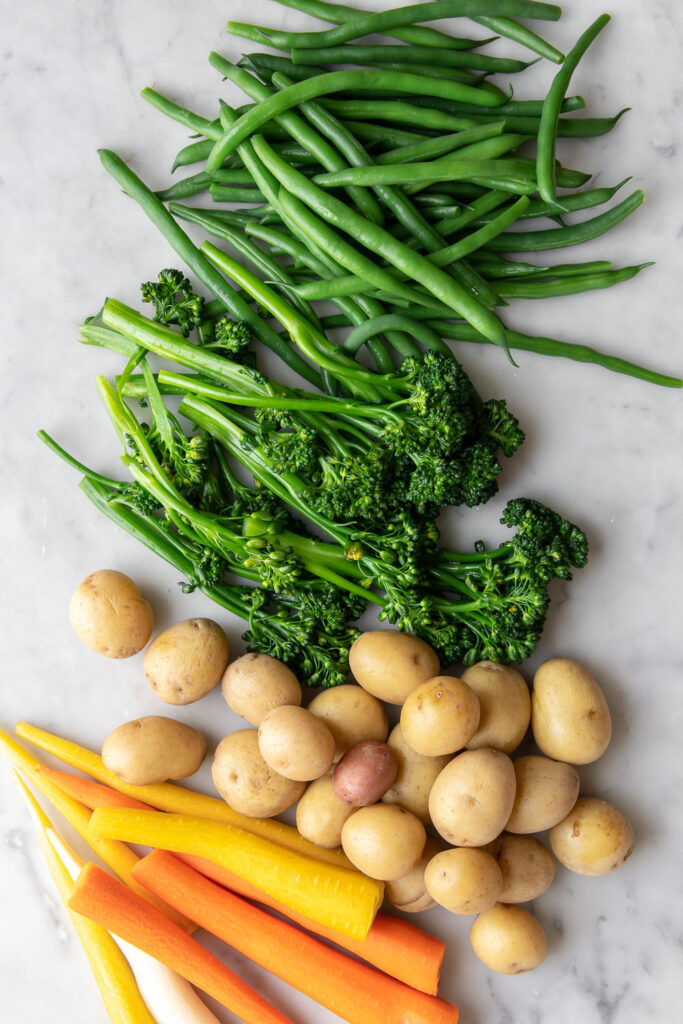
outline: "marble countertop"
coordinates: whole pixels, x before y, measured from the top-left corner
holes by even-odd
[[[141,658],[110,662],[85,649],[69,630],[67,604],[78,581],[95,568],[114,567],[134,577],[154,606],[159,629],[190,615],[216,616],[239,652],[241,626],[199,594],[182,595],[176,573],[98,515],[77,490],[77,476],[38,443],[35,430],[45,426],[68,450],[104,471],[116,471],[119,447],[96,395],[95,375],[117,372],[116,357],[78,346],[78,324],[110,295],[136,303],[140,281],[177,262],[164,241],[99,166],[97,147],[115,148],[155,188],[167,183],[173,154],[186,142],[186,130],[165,120],[138,98],[141,88],[151,84],[198,111],[214,111],[217,94],[231,95],[205,60],[212,48],[236,58],[241,44],[223,33],[226,18],[302,27],[303,17],[265,0],[51,2],[3,4],[1,169],[3,342],[0,351],[0,513],[2,545],[0,726],[9,729],[21,718],[97,748],[114,725],[143,714],[164,713],[143,677]],[[469,920],[432,910],[420,920],[448,941],[442,995],[459,1004],[464,1024],[673,1024],[680,1012],[683,935],[681,852],[683,845],[683,658],[681,644],[683,557],[683,423],[681,395],[593,367],[521,353],[514,370],[497,351],[462,347],[460,356],[483,393],[504,395],[527,431],[528,441],[504,472],[500,494],[487,508],[450,516],[446,533],[460,544],[501,536],[496,521],[505,500],[519,493],[537,497],[584,525],[591,539],[591,562],[570,585],[557,585],[546,631],[525,675],[548,657],[567,654],[583,662],[602,684],[614,717],[614,739],[603,759],[581,770],[582,792],[604,797],[622,808],[635,825],[636,851],[621,871],[599,879],[584,878],[560,869],[555,884],[532,908],[549,934],[549,958],[536,972],[513,978],[493,975],[472,955],[468,943]],[[608,115],[628,104],[633,108],[608,137],[560,142],[564,164],[594,171],[597,185],[614,184],[629,174],[648,200],[628,222],[569,258],[613,258],[617,265],[657,261],[634,281],[614,289],[542,303],[518,302],[506,317],[522,330],[578,341],[683,375],[680,329],[683,291],[681,173],[683,78],[683,9],[677,0],[611,0],[614,19],[577,70],[572,89],[586,96],[589,115]],[[0,1016],[5,1024],[29,1024],[44,1019],[93,1024],[106,1018],[77,939],[48,879],[21,797],[0,764]],[[326,1024],[336,1019],[211,939],[210,948],[301,1024]],[[239,724],[217,693],[176,713],[216,742]],[[547,27],[548,37],[566,49],[602,10],[595,0],[566,0],[563,20]],[[546,61],[524,74],[519,96],[541,95],[554,72]],[[211,787],[205,768],[196,784]]]

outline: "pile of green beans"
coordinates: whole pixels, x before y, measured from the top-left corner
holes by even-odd
[[[110,153],[104,164],[143,208],[225,309],[249,323],[255,335],[308,380],[326,386],[325,373],[292,346],[272,312],[256,306],[252,295],[216,261],[211,265],[177,223],[184,220],[221,243],[280,294],[283,306],[308,319],[316,333],[328,326],[352,329],[342,346],[355,355],[364,345],[383,374],[425,348],[448,352],[447,340],[487,343],[595,363],[666,386],[681,386],[681,381],[575,344],[536,338],[507,330],[499,312],[512,301],[545,299],[615,286],[636,276],[649,263],[620,267],[605,259],[537,264],[514,256],[577,245],[599,237],[634,212],[644,199],[641,190],[578,222],[573,214],[611,203],[628,178],[613,187],[585,188],[592,174],[563,166],[558,157],[558,139],[599,137],[613,129],[625,111],[612,116],[583,116],[585,100],[567,92],[579,62],[610,17],[599,16],[566,54],[516,19],[557,22],[560,7],[534,0],[436,0],[373,13],[325,0],[274,0],[332,25],[323,31],[293,32],[229,21],[227,32],[258,44],[236,64],[213,52],[208,59],[216,70],[245,93],[247,102],[235,110],[220,99],[210,117],[200,115],[147,88],[142,97],[196,136],[176,156],[172,169],[187,168],[192,172],[153,193]],[[556,65],[546,97],[524,99],[516,82],[513,100],[510,81],[541,57]],[[425,21],[465,18],[497,35],[480,38],[434,29]],[[493,57],[485,48],[500,35],[524,51]],[[211,205],[186,205],[184,201],[204,194]],[[338,312],[332,316],[315,304],[331,302]]]

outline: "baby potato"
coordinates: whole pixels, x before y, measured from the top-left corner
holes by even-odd
[[[444,676],[438,676],[418,685],[408,696],[401,711],[400,721],[403,736],[410,747],[420,754],[428,756],[436,756],[453,753],[465,746],[477,729],[480,714],[478,698],[472,689],[460,679]]]
[[[364,632],[350,648],[349,661],[352,674],[362,687],[377,698],[393,704],[403,704],[412,690],[421,683],[436,676],[439,671],[439,660],[433,649],[424,641],[412,635],[396,630],[388,629]]]
[[[358,870],[372,878],[389,881],[401,878],[414,868],[421,856],[426,840],[424,825],[416,817],[400,807],[379,803],[356,810],[344,824],[342,830],[342,846],[345,854]]]
[[[124,574],[115,570],[99,570],[86,577],[75,590],[70,601],[69,614],[72,627],[81,641],[91,649],[110,658],[121,659],[133,656],[145,647],[152,633],[154,619],[151,607],[132,580]]]
[[[429,798],[429,811],[433,824],[442,837],[451,845],[466,847],[481,847],[495,838],[503,829],[512,809],[515,793],[515,773],[510,757],[489,747],[465,751],[450,761],[435,780]]]
[[[400,805],[415,815],[426,825],[431,823],[429,812],[429,794],[436,778],[449,761],[449,756],[430,757],[419,754],[405,742],[400,724],[397,724],[389,735],[388,744],[396,753],[398,765],[397,775],[393,783],[381,799],[384,803]]]
[[[547,939],[540,923],[522,906],[498,903],[477,917],[470,931],[470,940],[474,952],[481,961],[492,970],[502,974],[513,975],[528,971],[542,964],[547,952]]]
[[[267,713],[277,707],[285,705],[300,705],[302,701],[301,687],[296,677],[284,663],[268,655],[257,653],[247,653],[229,664],[222,678],[222,689],[223,695],[230,709],[257,728]]]
[[[632,853],[634,842],[633,829],[624,814],[607,801],[591,797],[583,797],[578,799],[570,813],[550,830],[549,838],[553,853],[564,866],[578,874],[593,876],[603,875],[620,867]]]
[[[385,883],[385,896],[390,903],[398,909],[408,913],[415,913],[430,909],[437,904],[427,891],[425,884],[425,870],[430,860],[444,849],[444,844],[433,837],[428,836],[420,859],[412,870],[400,878]]]
[[[578,796],[580,783],[578,772],[572,765],[535,755],[516,758],[513,762],[516,780],[516,793],[512,811],[505,827],[509,833],[526,834],[543,831],[555,825],[567,815],[574,805]]]
[[[324,775],[332,764],[336,742],[326,724],[302,707],[283,705],[272,709],[262,720],[258,730],[258,742],[261,755],[272,769],[287,778],[298,781],[310,781]]]
[[[597,682],[580,664],[568,658],[555,658],[543,663],[536,672],[533,683],[531,724],[535,741],[543,753],[554,759],[572,764],[587,764],[596,760],[605,752],[611,737],[611,719],[605,698]]]
[[[228,661],[229,651],[228,640],[220,626],[209,618],[191,618],[175,624],[155,638],[145,652],[143,663],[144,672],[152,689],[165,702],[174,705],[187,705],[207,695],[220,680]]]
[[[212,765],[212,776],[213,782],[220,795],[232,809],[243,815],[256,818],[267,818],[283,812],[297,802],[304,792],[306,784],[284,778],[267,765],[259,752],[257,731],[253,729],[242,729],[227,735],[217,746]]]
[[[129,785],[140,786],[187,778],[198,770],[206,754],[206,742],[199,732],[187,725],[169,718],[158,716],[147,716],[119,725],[106,739],[102,747],[102,757],[105,767]]]
[[[308,704],[307,710],[325,722],[335,739],[336,745],[334,759],[336,763],[349,748],[364,740],[374,740],[385,741],[388,733],[388,723],[386,711],[382,702],[358,685],[352,684],[344,684],[322,691]]]
[[[502,872],[503,886],[498,898],[501,903],[523,903],[537,898],[549,888],[555,876],[555,862],[551,853],[542,843],[532,836],[524,835],[513,835],[505,832],[485,848],[496,860]]]
[[[334,769],[332,780],[335,794],[344,802],[360,807],[375,803],[381,798],[395,779],[398,768],[398,761],[395,751],[386,743],[376,740],[365,740],[348,749]]]
[[[480,716],[478,728],[466,745],[470,749],[489,747],[509,754],[519,746],[529,725],[531,714],[531,700],[528,686],[522,675],[510,666],[487,661],[482,661],[466,669],[461,678],[478,696],[480,707]]]
[[[459,915],[474,915],[487,910],[494,905],[502,889],[503,879],[501,869],[492,855],[484,850],[472,848],[458,848],[444,851],[438,854],[430,861],[425,870],[425,886],[430,896],[445,909]]]
[[[347,802],[340,800],[336,794],[332,782],[332,776],[328,773],[310,783],[298,802],[296,812],[296,823],[299,833],[305,838],[322,848],[331,849],[340,846],[342,828],[345,822],[354,812],[356,808]]]

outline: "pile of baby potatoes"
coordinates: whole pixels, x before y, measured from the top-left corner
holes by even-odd
[[[353,644],[349,662],[356,682],[323,691],[302,708],[302,686],[287,666],[265,654],[251,653],[229,662],[228,641],[219,625],[207,619],[191,619],[174,625],[154,639],[144,654],[144,671],[154,692],[168,704],[183,705],[197,701],[220,682],[227,705],[249,724],[220,740],[213,759],[212,778],[218,792],[236,812],[266,819],[296,805],[296,824],[303,837],[323,848],[341,847],[357,869],[386,883],[386,898],[401,911],[418,912],[438,904],[455,914],[475,917],[469,936],[475,953],[490,969],[510,975],[538,967],[547,953],[547,939],[539,922],[522,905],[545,893],[555,877],[556,862],[581,875],[602,875],[619,867],[633,851],[633,831],[626,817],[609,802],[581,795],[577,765],[592,763],[605,752],[611,737],[611,717],[600,686],[578,662],[565,658],[548,659],[535,674],[531,694],[523,676],[515,668],[486,661],[467,668],[459,678],[441,674],[437,654],[421,639],[390,629],[365,632]],[[183,778],[197,770],[207,751],[201,735],[174,719],[151,716],[120,726],[106,740],[101,753],[107,767],[132,785]],[[114,601],[107,590],[122,574],[107,571],[87,578],[72,599],[71,618],[77,633],[89,646],[115,658],[143,649],[152,634],[151,618],[143,628],[126,626],[119,649],[110,622],[108,639],[93,642],[92,616],[125,620],[143,599],[130,579],[130,602]],[[530,728],[539,752],[511,758]],[[400,720],[389,733],[387,706],[400,706]],[[534,835],[548,830],[550,850]]]

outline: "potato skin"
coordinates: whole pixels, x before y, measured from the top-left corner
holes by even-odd
[[[595,876],[606,874],[620,867],[632,853],[634,842],[633,830],[627,818],[613,805],[601,799],[590,797],[581,797],[567,816],[550,830],[549,838],[552,850],[558,860],[566,867],[577,874]]]
[[[70,622],[79,639],[92,650],[113,659],[121,659],[133,656],[145,647],[152,633],[154,622],[152,609],[132,579],[117,570],[98,570],[85,578],[75,590],[70,601],[69,612]]]
[[[331,766],[335,748],[334,738],[325,724],[305,709],[297,706],[283,705],[273,709],[262,720],[258,730],[258,741],[261,755],[272,769],[287,778],[297,781],[311,781],[325,774]]]
[[[512,809],[515,793],[515,773],[510,757],[489,747],[475,750],[467,750],[453,758],[440,773],[433,785],[429,799],[429,812],[435,828],[448,843],[455,846],[480,847],[494,839],[503,829]]]
[[[283,662],[264,654],[256,653],[248,653],[228,664],[222,679],[222,693],[230,709],[257,728],[267,713],[277,707],[284,705],[300,705],[302,701],[301,687],[294,674]]]
[[[171,705],[187,705],[207,695],[219,682],[228,662],[229,647],[226,635],[217,623],[207,618],[190,618],[177,623],[157,636],[145,651],[143,668],[150,686],[161,700]]]
[[[413,869],[421,857],[426,840],[424,825],[416,817],[400,807],[378,803],[357,810],[345,823],[342,829],[342,847],[349,860],[362,872],[372,878],[389,881],[400,878]]]
[[[382,797],[382,802],[390,804],[398,804],[415,815],[426,825],[431,823],[429,812],[429,795],[434,782],[441,771],[450,760],[450,756],[430,757],[418,754],[405,742],[399,722],[394,728],[387,739],[388,744],[395,751],[398,762],[398,772],[392,785]]]
[[[308,704],[307,710],[325,722],[335,739],[336,745],[334,760],[336,763],[349,748],[364,740],[373,740],[386,741],[388,732],[388,723],[386,711],[381,701],[356,684],[343,684],[323,691]]]
[[[513,835],[505,832],[484,848],[496,859],[502,873],[503,886],[498,898],[499,903],[524,903],[535,899],[550,888],[555,875],[555,862],[551,853],[540,841],[530,835]]]
[[[418,685],[408,696],[403,706],[400,718],[402,733],[406,741],[417,753],[429,756],[438,756],[453,753],[463,748],[475,733],[480,718],[479,701],[473,690],[463,681],[454,677],[438,676]]]
[[[611,718],[605,698],[597,682],[579,663],[567,658],[556,658],[543,663],[536,672],[533,683],[531,723],[535,741],[543,753],[556,760],[576,764],[587,764],[596,760],[605,752],[611,737]]]
[[[425,869],[432,858],[445,849],[444,844],[434,837],[428,836],[420,859],[413,869],[403,876],[397,879],[385,882],[385,897],[394,907],[408,913],[415,913],[435,907],[436,902],[427,891],[425,883]]]
[[[201,734],[189,726],[173,719],[159,716],[147,716],[123,724],[115,729],[105,740],[102,749],[102,758],[106,767],[125,782],[131,785],[149,785],[188,777],[198,770],[206,754],[206,743]]]
[[[403,704],[411,691],[421,683],[436,676],[439,671],[438,656],[426,642],[412,635],[396,630],[386,629],[366,632],[356,639],[350,650],[349,661],[352,674],[362,687],[377,698],[393,704]]]
[[[516,780],[516,793],[512,811],[505,827],[508,832],[519,834],[528,834],[543,831],[555,825],[569,813],[576,802],[579,792],[580,782],[578,773],[572,765],[535,755],[516,758],[513,762]]]
[[[425,884],[428,892],[435,901],[453,913],[461,915],[474,915],[487,910],[494,905],[502,889],[503,883],[502,871],[493,856],[484,850],[473,848],[456,848],[441,852],[430,861],[425,870]]]
[[[482,661],[466,669],[461,678],[478,696],[480,707],[480,718],[478,728],[466,745],[470,749],[489,747],[509,754],[519,746],[529,726],[531,715],[531,699],[528,686],[523,676],[510,666],[487,661]]]
[[[470,941],[476,956],[490,969],[502,974],[513,975],[525,972],[539,966],[545,958],[547,951],[547,938],[539,922],[522,906],[498,903],[477,917],[470,931]]]
[[[229,734],[217,746],[212,765],[212,779],[220,795],[233,810],[250,817],[268,818],[278,814],[288,809],[301,797],[305,789],[304,783],[286,779],[271,769],[262,758],[258,746],[258,737],[256,729],[241,729]]]
[[[296,817],[297,828],[302,836],[321,848],[332,849],[341,846],[341,834],[344,823],[357,810],[354,806],[339,799],[334,790],[332,782],[332,775],[328,773],[310,783],[297,804]]]
[[[398,760],[395,752],[388,744],[378,740],[364,740],[347,750],[335,767],[332,778],[334,793],[344,802],[360,807],[375,803],[381,798],[394,781],[398,770]]]

